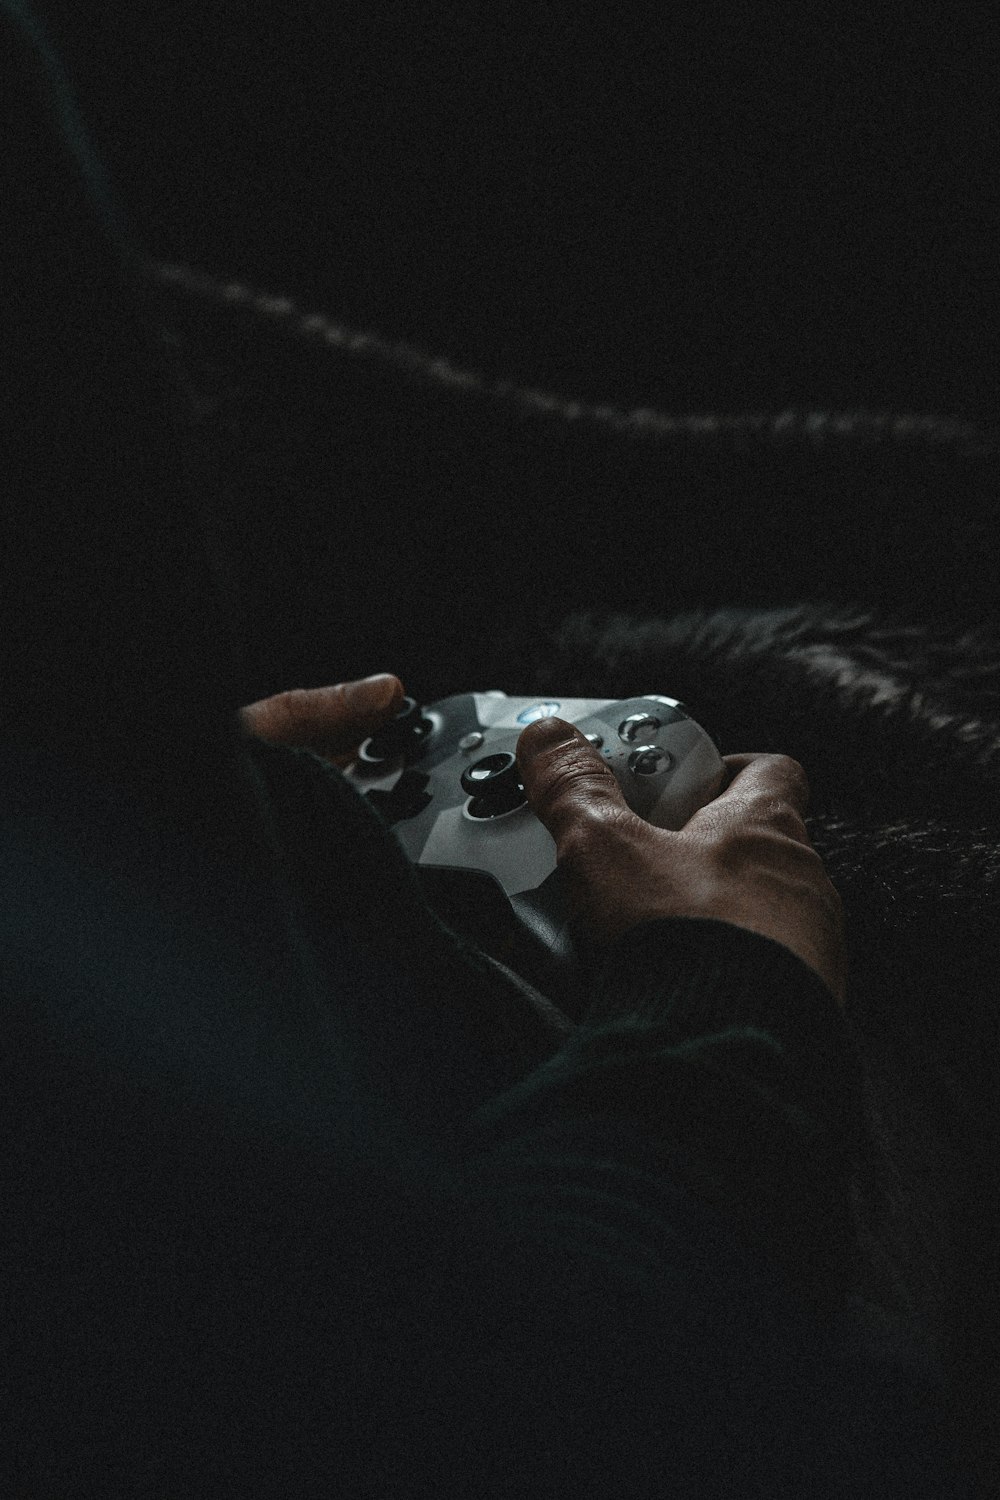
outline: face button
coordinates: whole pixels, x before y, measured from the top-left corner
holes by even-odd
[[[637,713],[629,716],[620,724],[618,732],[620,740],[626,744],[635,744],[637,740],[648,738],[656,733],[661,727],[662,719],[647,713]]]
[[[648,745],[637,748],[628,758],[628,766],[630,771],[639,776],[649,776],[661,774],[669,769],[672,763],[672,758],[668,752],[655,745]]]

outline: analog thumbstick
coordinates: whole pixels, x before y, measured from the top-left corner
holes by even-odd
[[[515,754],[509,752],[498,752],[479,759],[465,768],[461,775],[461,787],[472,800],[468,810],[472,817],[490,818],[515,809],[527,800]]]
[[[405,696],[394,718],[381,730],[361,747],[360,758],[370,763],[383,761],[402,755],[410,755],[421,746],[433,727],[432,721],[425,716],[423,707],[413,698]]]

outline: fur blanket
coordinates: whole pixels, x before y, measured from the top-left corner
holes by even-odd
[[[965,972],[993,988],[1000,935],[1000,634],[957,628],[947,631],[873,612],[805,605],[765,611],[731,609],[661,618],[575,613],[503,676],[506,691],[627,696],[644,691],[665,691],[682,699],[719,739],[724,753],[750,750],[789,753],[805,766],[811,786],[810,833],[844,901],[855,947],[854,983],[872,991],[866,1010],[893,1019],[891,998],[869,978],[877,966],[892,975],[891,990],[926,993],[932,983],[952,997]]]
[[[874,1273],[872,1301],[894,1309],[959,1371],[963,1423],[996,1378],[996,1089],[1000,947],[1000,636],[986,629],[930,627],[902,616],[808,604],[764,611],[733,609],[660,617],[575,613],[533,648],[523,643],[495,684],[512,693],[625,696],[663,690],[683,700],[718,737],[724,753],[750,750],[789,753],[806,767],[813,796],[806,826],[844,903],[849,959],[849,1015],[865,1067],[869,1153],[855,1186],[859,1234]]]

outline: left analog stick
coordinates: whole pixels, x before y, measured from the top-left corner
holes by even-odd
[[[471,816],[478,818],[493,818],[519,807],[527,800],[515,754],[508,752],[497,752],[481,758],[464,769],[461,775],[461,787],[472,800],[468,810]]]
[[[363,762],[380,762],[410,753],[421,746],[433,727],[432,721],[426,717],[422,706],[413,698],[405,697],[395,716],[388,724],[361,747],[360,757]]]

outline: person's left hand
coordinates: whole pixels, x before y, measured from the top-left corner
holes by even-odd
[[[387,724],[399,709],[404,695],[404,688],[399,678],[391,674],[383,673],[365,679],[322,688],[290,690],[258,701],[239,710],[239,718],[245,732],[269,743],[310,750],[341,768],[353,760],[362,741]]]

